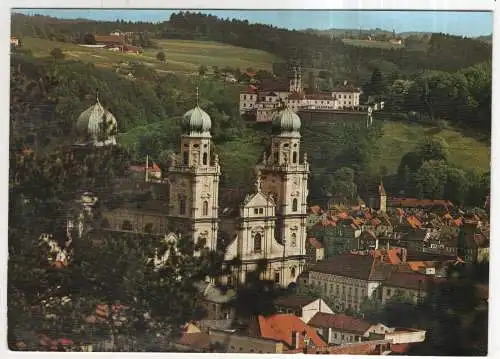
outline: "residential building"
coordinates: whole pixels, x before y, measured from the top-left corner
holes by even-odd
[[[367,255],[345,254],[340,255],[334,255],[308,269],[308,273],[307,284],[318,288],[324,296],[334,299],[344,308],[359,310],[362,303],[366,298],[371,298],[386,278],[386,272],[390,270],[390,265],[382,265],[380,258]]]
[[[217,288],[214,284],[206,282],[200,282],[195,284],[202,295],[201,303],[206,311],[205,319],[210,320],[228,320],[234,318],[234,308],[231,307],[231,302],[236,298],[236,293],[233,289],[224,290]]]
[[[255,110],[256,122],[270,122],[272,118],[271,113],[278,109],[284,105],[288,106],[296,112],[300,110],[306,110],[335,111],[341,109],[352,109],[359,108],[359,98],[361,93],[360,89],[349,86],[345,86],[334,89],[332,92],[319,92],[305,93],[302,78],[302,72],[300,66],[293,66],[292,71],[293,75],[290,77],[288,89],[282,89],[279,84],[269,87],[267,91],[261,91],[259,92],[254,89],[250,89],[240,94],[240,114]]]
[[[11,37],[10,40],[11,47],[19,47],[21,44],[21,42],[19,38],[15,37]]]
[[[314,329],[306,324],[297,316],[289,314],[277,314],[266,317],[259,315],[257,319],[252,322],[249,328],[250,335],[253,336],[279,341],[284,343],[286,349],[293,350],[315,349],[319,350],[327,348],[327,344],[317,333]]]
[[[430,277],[414,272],[409,272],[393,271],[386,277],[388,277],[383,283],[380,289],[381,301],[383,304],[385,303],[395,296],[405,298],[416,303],[422,300],[426,296],[430,283],[434,280]]]
[[[274,303],[276,309],[278,313],[293,314],[302,319],[306,323],[317,313],[333,313],[332,309],[321,299],[315,298],[308,295],[292,294],[287,296],[276,299]]]
[[[284,352],[285,347],[284,343],[278,340],[251,336],[240,333],[233,333],[226,331],[212,329],[208,331],[210,343],[214,351],[226,353],[240,353],[271,354],[280,354]]]
[[[316,313],[307,323],[309,326],[314,327],[323,338],[330,344],[338,345],[347,343],[360,342],[369,338],[371,333],[384,334],[391,329],[382,324],[373,325],[363,320],[343,314]]]
[[[364,320],[343,314],[337,314],[317,313],[308,323],[308,325],[315,328],[321,336],[331,344],[338,345],[375,340],[387,340],[394,344],[420,343],[425,340],[426,330],[406,328],[395,328],[389,327],[381,323],[372,324]]]
[[[307,240],[306,245],[306,253],[305,266],[308,267],[324,259],[325,257],[323,244],[318,240],[312,237]]]
[[[360,103],[360,98],[361,90],[352,86],[348,86],[345,82],[344,85],[336,87],[332,90],[331,95],[338,103],[339,108],[343,109],[350,108],[354,108],[359,107]]]
[[[328,258],[334,255],[356,250],[359,248],[359,240],[362,230],[360,225],[355,222],[353,218],[349,216],[345,216],[344,218],[340,217],[333,221],[329,221],[325,223],[319,223],[311,228],[309,232],[310,235],[320,240],[324,248],[324,257]]]

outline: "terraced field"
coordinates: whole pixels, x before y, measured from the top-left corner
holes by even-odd
[[[250,67],[256,70],[260,69],[271,70],[273,62],[280,61],[277,57],[267,52],[239,47],[213,42],[178,40],[158,40],[159,49],[148,49],[141,55],[117,53],[100,48],[90,48],[68,43],[25,37],[23,41],[23,47],[31,50],[34,56],[44,57],[49,56],[52,49],[57,47],[61,48],[67,58],[93,63],[101,67],[113,68],[122,62],[133,61],[139,61],[160,71],[165,71],[187,73],[196,73],[201,65],[222,67],[227,66],[244,70]],[[162,63],[156,59],[156,54],[160,51],[164,51],[166,55],[166,62]]]

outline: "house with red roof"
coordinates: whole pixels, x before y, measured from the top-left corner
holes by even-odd
[[[382,324],[373,325],[361,319],[342,314],[317,313],[309,320],[308,325],[315,328],[322,337],[326,339],[328,343],[338,345],[347,343],[360,342],[369,338],[371,333],[381,334],[383,335],[391,329]]]
[[[306,349],[317,350],[323,350],[327,348],[327,343],[318,334],[315,329],[309,326],[298,317],[291,314],[277,314],[266,317],[260,315],[252,323],[249,328],[250,335],[254,336],[283,342],[287,349],[294,350],[302,350]]]
[[[311,237],[306,240],[306,264],[305,262],[306,267],[314,264],[324,259],[324,248],[322,242],[317,239],[313,237]]]

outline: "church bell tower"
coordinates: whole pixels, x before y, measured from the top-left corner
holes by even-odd
[[[217,244],[217,236],[219,223],[218,216],[218,200],[219,180],[221,173],[218,156],[212,153],[212,143],[210,131],[211,127],[211,117],[204,111],[197,104],[194,108],[186,112],[182,120],[182,133],[180,143],[180,154],[171,156],[171,162],[168,170],[169,194],[169,214],[171,218],[176,218],[177,228],[181,228],[197,243],[203,242],[205,247],[215,251]]]

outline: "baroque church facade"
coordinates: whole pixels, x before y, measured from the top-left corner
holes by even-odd
[[[129,200],[113,208],[103,208],[101,228],[109,231],[147,233],[167,236],[188,236],[211,250],[220,248],[221,227],[229,238],[225,246],[225,256],[226,264],[238,257],[239,265],[232,270],[232,275],[217,280],[232,285],[245,282],[247,272],[255,270],[264,259],[267,267],[262,276],[284,287],[294,282],[303,269],[305,261],[307,204],[309,165],[306,154],[301,153],[300,118],[289,106],[277,112],[274,118],[270,150],[255,167],[255,184],[253,192],[248,194],[235,210],[236,216],[229,218],[221,215],[222,211],[219,207],[219,184],[222,171],[218,156],[214,151],[210,131],[212,122],[210,116],[197,105],[185,113],[181,122],[182,132],[178,153],[171,155],[168,168],[161,180],[154,183],[147,182],[147,177],[134,188],[145,188],[151,194],[146,201]],[[115,146],[116,120],[98,101],[95,105],[83,112],[77,122],[80,134],[87,129],[91,144],[102,146]],[[112,124],[112,131],[102,136],[103,120]]]

